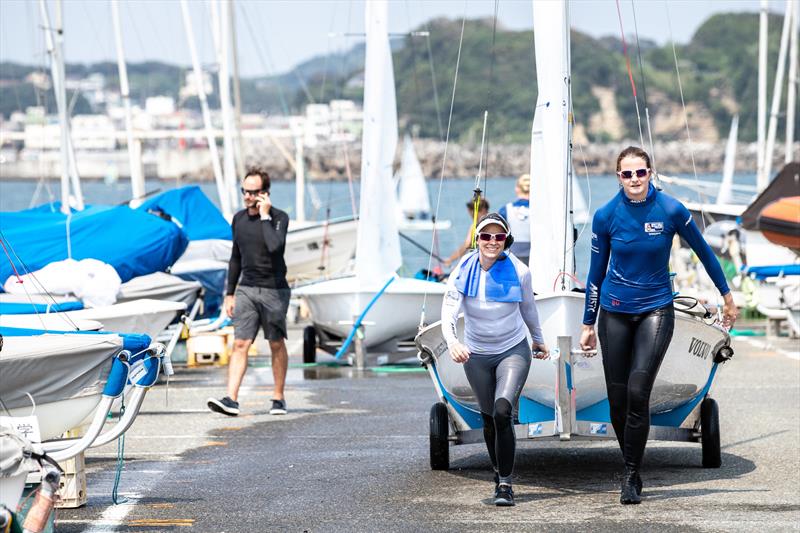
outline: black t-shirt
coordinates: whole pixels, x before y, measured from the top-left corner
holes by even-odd
[[[287,269],[284,257],[285,246],[289,220],[288,213],[271,206],[270,213],[271,220],[261,220],[260,215],[250,216],[245,208],[235,214],[232,222],[233,242],[228,274],[227,295],[234,294],[237,284],[248,286],[267,288],[289,288],[286,278]]]

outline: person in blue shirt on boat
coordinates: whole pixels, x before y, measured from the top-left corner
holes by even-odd
[[[507,250],[513,241],[508,224],[497,212],[483,217],[476,226],[478,248],[463,257],[448,279],[448,287],[442,306],[442,329],[452,360],[463,364],[466,376],[478,400],[483,422],[484,436],[495,476],[494,503],[499,506],[514,506],[512,483],[516,439],[513,416],[531,364],[532,351],[540,358],[548,358],[548,349],[544,342],[532,288],[531,273],[527,266]],[[465,314],[464,343],[458,339],[456,325],[460,310]],[[528,344],[527,333],[532,337],[532,345]]]
[[[233,241],[224,304],[226,312],[233,320],[234,344],[228,367],[227,395],[221,399],[209,398],[207,404],[210,410],[230,416],[239,415],[238,393],[247,368],[248,351],[261,328],[270,347],[274,388],[270,414],[282,415],[287,413],[284,389],[288,365],[286,316],[290,300],[291,291],[286,278],[287,270],[284,256],[289,220],[287,213],[273,206],[270,196],[270,177],[264,169],[256,167],[247,170],[241,189],[245,208],[234,215],[232,222]]]
[[[530,189],[530,174],[523,174],[517,180],[515,186],[516,199],[512,202],[506,204],[498,211],[501,216],[509,222],[511,232],[514,236],[514,241],[510,251],[526,264],[529,264],[530,247],[531,249],[530,236],[529,205]]]
[[[639,504],[642,487],[640,470],[650,426],[649,399],[656,376],[672,336],[674,325],[673,295],[668,265],[673,237],[677,234],[687,242],[698,256],[724,299],[723,326],[731,328],[737,316],[737,309],[719,264],[684,204],[653,187],[650,157],[643,149],[631,146],[619,153],[616,166],[620,187],[619,193],[595,213],[592,226],[591,260],[587,283],[585,307],[580,345],[585,350],[596,350],[595,321],[602,350],[611,421],[623,454],[625,469],[621,485],[621,504]]]

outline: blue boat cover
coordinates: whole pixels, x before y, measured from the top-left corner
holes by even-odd
[[[208,239],[215,239],[232,240],[231,226],[225,219],[219,210],[202,191],[199,186],[194,185],[174,189],[160,194],[142,203],[137,209],[145,211],[158,212],[166,214],[176,221],[186,234],[190,241]]]
[[[41,303],[19,302],[4,302],[0,301],[0,315],[13,315],[71,311],[83,309],[84,307],[82,301],[70,301],[58,303],[45,304]]]
[[[69,220],[69,233],[73,260],[91,258],[100,260],[113,266],[124,283],[138,276],[164,271],[175,262],[186,249],[188,242],[186,234],[174,224],[144,211],[131,209],[125,206],[90,206],[82,211],[73,212]],[[57,202],[18,212],[3,212],[0,216],[0,228],[3,240],[12,255],[16,269],[21,274],[36,271],[52,262],[67,259],[67,229],[68,217],[58,210],[61,205]],[[6,257],[0,260],[0,285],[15,272]]]
[[[771,277],[781,276],[800,275],[800,264],[788,264],[784,265],[754,266],[748,266],[743,268],[744,273],[752,276],[757,279],[762,280]]]
[[[151,338],[145,334],[120,333],[101,331],[83,331],[61,332],[51,332],[46,330],[26,328],[19,328],[0,326],[0,336],[14,337],[25,336],[35,336],[47,334],[68,335],[76,334],[85,335],[107,335],[111,334],[119,336],[123,339],[123,349],[130,351],[133,355],[145,350],[151,345]]]

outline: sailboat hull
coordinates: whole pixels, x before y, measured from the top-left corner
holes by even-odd
[[[33,414],[38,420],[41,438],[45,440],[56,438],[68,430],[78,426],[98,406],[114,357],[123,347],[122,337],[113,335],[38,335],[25,337],[5,336],[0,354],[0,395],[11,416],[25,416]]]
[[[357,223],[356,219],[345,219],[326,223],[317,223],[292,229],[292,224],[301,224],[296,222],[290,223],[290,229],[287,235],[285,257],[288,272],[287,277],[290,282],[317,279],[323,276],[328,276],[345,272],[351,263],[355,250]]]
[[[427,322],[440,320],[442,300],[446,289],[444,284],[408,278],[398,278],[391,283],[363,319],[365,330],[365,346],[369,348],[394,340],[405,340],[414,338],[418,330],[420,316],[424,301]],[[359,316],[382,287],[360,288],[354,276],[319,282],[296,289],[292,294],[302,297],[309,307],[314,327],[335,338],[346,338],[351,331],[353,321]]]
[[[552,421],[558,393],[558,357],[570,357],[557,351],[558,337],[571,336],[572,362],[569,381],[572,388],[576,418],[597,422],[609,422],[607,398],[601,351],[592,356],[582,353],[578,346],[584,298],[580,293],[560,293],[536,297],[546,344],[551,348],[551,358],[547,360],[534,359],[521,396],[521,402],[527,401],[536,404],[520,410],[519,421],[525,423]],[[715,353],[730,342],[726,332],[676,308],[675,332],[656,380],[651,397],[650,406],[652,415],[668,413],[691,403],[704,393],[710,384]],[[429,356],[436,370],[435,374],[446,398],[477,414],[478,405],[461,365],[451,360],[439,324],[433,324],[421,332],[416,340],[419,350]],[[463,335],[463,317],[458,323],[459,335]]]

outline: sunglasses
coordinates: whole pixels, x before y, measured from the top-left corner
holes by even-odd
[[[650,168],[641,168],[634,170],[627,170],[616,172],[623,179],[631,179],[634,174],[639,178],[643,178],[648,175]]]
[[[247,195],[256,196],[264,192],[266,192],[266,190],[251,190],[241,187],[240,189],[242,194],[246,196]]]
[[[507,238],[509,234],[503,233],[489,233],[479,232],[478,235],[478,239],[482,241],[489,241],[494,240],[498,242],[504,242]]]

